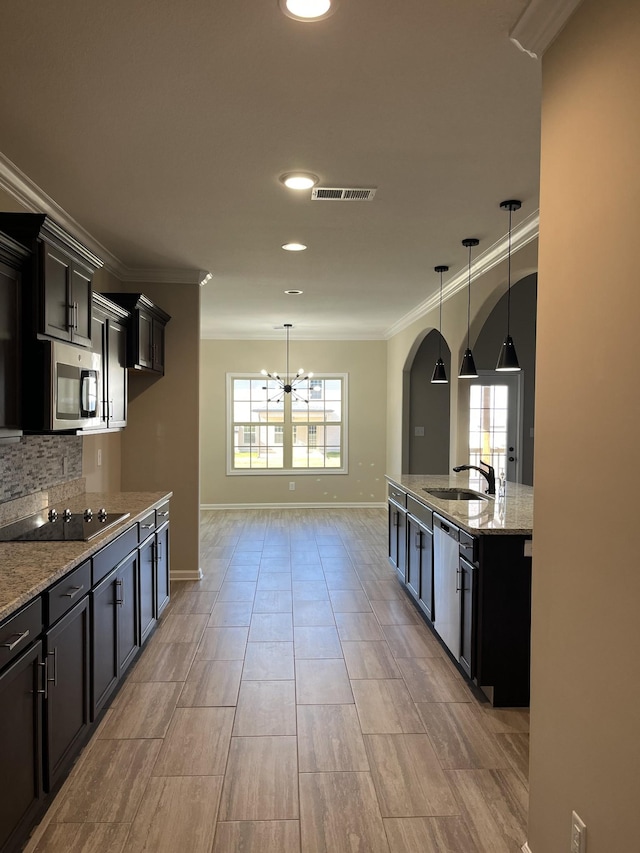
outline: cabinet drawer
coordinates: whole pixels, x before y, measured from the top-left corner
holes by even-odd
[[[155,531],[156,525],[156,514],[155,510],[153,510],[145,516],[138,524],[139,528],[139,542],[142,542],[149,537],[149,535]]]
[[[397,486],[393,484],[389,484],[388,489],[388,497],[398,503],[404,507],[406,507],[407,495],[404,491]]]
[[[0,628],[0,669],[20,654],[41,634],[43,625],[42,610],[42,601],[39,597],[30,602],[27,606],[4,622]]]
[[[169,520],[170,514],[170,502],[166,500],[156,511],[156,525],[159,526],[163,523]]]
[[[459,541],[460,555],[466,558],[469,562],[474,563],[478,561],[478,539],[463,530],[459,530]]]
[[[76,604],[91,590],[91,560],[87,561],[49,589],[46,593],[47,605],[47,625],[51,626],[62,616]]]
[[[423,504],[411,496],[407,496],[407,509],[413,516],[421,521],[428,529],[433,530],[433,511]]]
[[[92,582],[94,586],[97,583],[104,577],[130,553],[137,548],[138,542],[138,525],[133,525],[129,529],[99,551],[92,559],[93,568],[92,575]]]

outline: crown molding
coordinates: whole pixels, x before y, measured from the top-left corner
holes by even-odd
[[[532,852],[528,844],[528,842],[524,842],[526,843],[521,847],[522,853],[532,853]]]
[[[521,50],[534,58],[540,59],[567,22],[567,21],[583,0],[531,0],[518,20],[509,33],[510,40]]]
[[[471,281],[481,277],[508,258],[509,245],[507,234],[484,252],[476,257],[471,266]],[[384,337],[388,340],[439,306],[440,295],[438,291],[402,317],[387,330]],[[539,212],[535,211],[520,223],[512,228],[511,243],[511,249],[512,255],[537,238],[539,230]],[[443,285],[442,296],[443,303],[467,287],[469,275],[468,268],[464,268],[445,284]]]
[[[0,188],[15,199],[29,212],[45,213],[67,232],[102,260],[105,269],[123,282],[143,282],[203,285],[211,278],[211,274],[205,271],[189,269],[137,269],[128,267],[87,231],[10,160],[0,152]]]

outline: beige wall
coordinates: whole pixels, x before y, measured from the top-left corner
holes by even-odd
[[[419,345],[431,329],[438,328],[439,312],[436,308],[388,340],[387,361],[387,472],[392,475],[407,473],[408,460],[402,458],[403,446],[408,447],[408,441],[403,441],[403,430],[408,421],[408,413],[402,409],[407,405],[404,371],[410,367]],[[466,344],[467,326],[467,291],[463,290],[444,303],[442,315],[442,333],[451,351],[450,399],[451,409],[450,464],[454,465],[467,458],[467,415],[458,391],[467,387],[463,381],[458,381],[457,374]],[[472,345],[491,311],[507,288],[507,264],[503,262],[471,283],[471,339]],[[512,256],[512,283],[537,270],[537,241],[533,241]]]
[[[543,60],[542,170],[538,320],[532,658],[530,845],[532,853],[568,853],[572,809],[587,823],[588,853],[639,850],[637,819],[640,785],[640,680],[638,676],[640,573],[635,549],[637,509],[633,492],[637,484],[640,410],[636,364],[640,292],[637,267],[639,215],[640,61],[640,4],[619,0],[585,0]]]
[[[283,503],[377,503],[385,499],[386,345],[385,341],[297,341],[292,337],[290,352],[293,367],[303,366],[315,374],[348,372],[349,414],[349,474],[296,474],[243,476],[226,474],[226,372],[257,373],[263,368],[284,372],[284,335],[281,341],[246,341],[202,340],[201,345],[201,408],[202,504]],[[287,486],[291,480],[296,482],[296,490],[292,493]]]
[[[146,283],[123,286],[122,290],[144,293],[173,317],[166,327],[166,368],[164,377],[159,378],[146,374],[129,371],[129,410],[127,427],[121,434],[122,490],[129,491],[173,490],[171,525],[171,570],[174,577],[196,576],[199,570],[199,354],[200,288],[196,285],[154,284]]]

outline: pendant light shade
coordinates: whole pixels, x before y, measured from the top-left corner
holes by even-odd
[[[511,247],[512,225],[512,212],[521,209],[521,202],[518,200],[507,200],[500,203],[501,209],[509,211],[508,252],[508,280],[507,303],[507,328],[506,335],[499,354],[496,367],[496,371],[507,372],[516,372],[521,370],[518,360],[513,340],[510,334],[510,305],[511,283]]]
[[[440,273],[440,293],[439,308],[440,312],[439,319],[439,355],[435,365],[431,380],[431,384],[448,384],[445,366],[442,357],[442,288],[443,284],[442,277],[444,272],[448,271],[449,267],[444,265],[439,265],[434,268],[435,272]]]
[[[476,378],[478,375],[470,345],[470,299],[471,277],[471,249],[479,244],[479,240],[475,238],[467,238],[462,241],[462,245],[468,248],[468,301],[467,346],[463,356],[458,378],[462,379],[467,378]]]

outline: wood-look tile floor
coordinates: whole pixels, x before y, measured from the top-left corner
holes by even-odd
[[[291,510],[204,511],[201,524],[203,581],[173,584],[171,602],[154,635],[29,843],[27,853],[373,853],[518,853],[526,839],[528,711],[492,708],[469,689],[397,581],[386,557],[386,512],[382,510]]]

